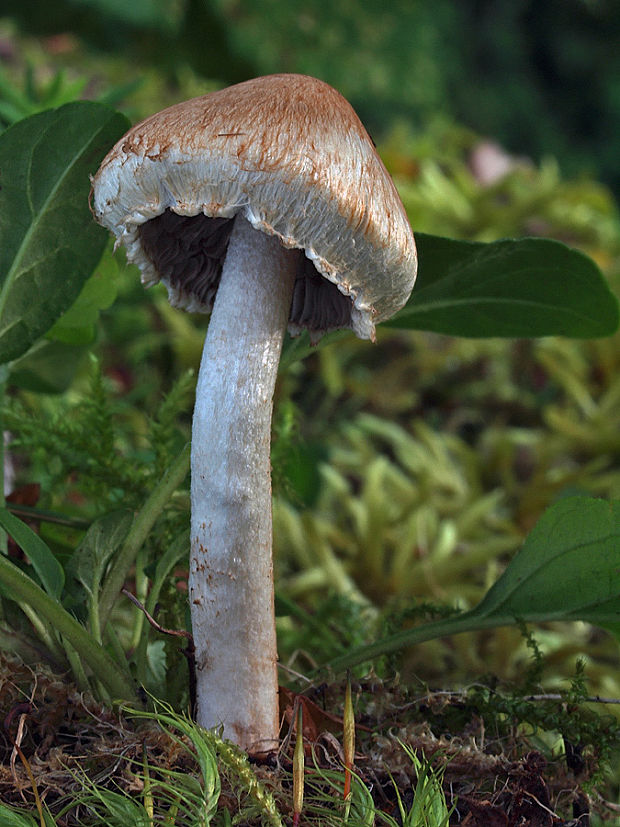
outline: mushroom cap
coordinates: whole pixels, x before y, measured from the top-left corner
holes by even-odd
[[[310,283],[318,272],[337,287],[312,319],[304,321],[303,298],[296,290],[289,328],[294,334],[304,327],[326,330],[349,325],[361,338],[374,338],[374,324],[391,316],[406,303],[415,281],[417,262],[414,238],[401,200],[370,138],[350,104],[334,89],[318,79],[300,75],[280,74],[254,79],[172,106],[134,126],[107,154],[93,180],[92,206],[96,219],[115,234],[118,243],[126,246],[129,259],[139,265],[145,285],[165,281],[172,303],[192,311],[210,311],[219,278],[219,261],[225,253],[231,222],[188,218],[230,219],[240,213],[254,228],[278,237],[284,246],[302,250],[307,260],[300,268],[300,279]],[[316,278],[314,285],[298,287],[303,293],[317,293]],[[201,280],[199,270],[212,270],[207,283]],[[344,319],[341,294],[348,297]]]

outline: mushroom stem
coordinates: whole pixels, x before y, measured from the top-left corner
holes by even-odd
[[[191,481],[191,548],[189,590],[197,672],[197,722],[205,727],[224,726],[223,735],[250,752],[268,752],[278,744],[277,656],[274,613],[270,445],[273,396],[284,333],[287,325],[299,252],[285,249],[277,238],[255,230],[240,214],[235,221],[208,330],[197,384],[192,436]]]

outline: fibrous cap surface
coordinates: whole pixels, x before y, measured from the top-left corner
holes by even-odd
[[[368,135],[349,103],[337,91],[318,79],[297,75],[275,75],[255,79],[170,107],[135,126],[111,149],[93,180],[93,210],[98,221],[111,230],[128,251],[128,257],[140,266],[145,284],[167,281],[172,302],[192,310],[209,310],[215,288],[198,296],[157,269],[157,257],[144,248],[142,226],[168,211],[180,216],[231,218],[241,213],[255,228],[277,236],[286,247],[301,249],[317,270],[351,300],[350,326],[363,338],[374,338],[374,324],[394,314],[408,299],[415,279],[417,263],[413,234],[399,196]],[[304,325],[291,320],[292,333]]]

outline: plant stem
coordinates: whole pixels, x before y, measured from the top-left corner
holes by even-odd
[[[136,560],[135,589],[135,597],[144,605],[147,599],[149,579],[144,572],[145,558],[144,547],[140,547]],[[130,650],[135,651],[139,646],[142,639],[147,639],[147,635],[143,635],[144,625],[144,612],[136,608],[134,611],[132,635],[130,645]]]
[[[446,619],[424,624],[418,627],[404,630],[370,644],[355,649],[330,661],[323,667],[337,673],[361,663],[374,660],[392,652],[430,640],[464,632],[473,631],[504,625],[509,625],[515,623],[515,618],[511,616],[501,617],[497,615],[486,616],[479,613],[474,609]]]
[[[25,601],[20,601],[18,604],[32,625],[37,634],[53,658],[60,663],[66,664],[65,653],[56,636],[54,626],[44,617],[40,617],[41,613],[36,609]]]
[[[135,691],[131,681],[108,654],[65,609],[16,566],[4,556],[0,554],[0,580],[4,586],[15,599],[36,607],[37,613],[65,637],[78,653],[82,661],[88,664],[91,669],[108,691],[113,698],[135,699]]]
[[[118,597],[139,550],[174,492],[182,482],[189,470],[190,448],[189,443],[183,449],[169,468],[161,481],[148,498],[136,516],[128,535],[119,552],[112,562],[108,576],[100,596],[99,605],[100,629],[104,629],[115,601]]]
[[[5,508],[6,504],[5,477],[5,469],[6,455],[4,441],[4,416],[0,414],[0,478],[1,482],[0,493],[0,508]],[[9,373],[9,369],[7,365],[2,365],[0,368],[0,410],[4,405],[6,386]],[[6,554],[8,547],[8,536],[6,531],[0,527],[0,554]]]
[[[67,659],[71,667],[74,679],[81,692],[90,692],[92,689],[85,672],[82,660],[79,654],[69,642],[66,640],[64,646]],[[103,697],[110,693],[104,692]]]
[[[127,655],[118,637],[117,631],[111,623],[106,628],[106,637],[105,641],[107,648],[112,654],[117,663],[123,667],[127,666]]]
[[[192,437],[192,519],[189,587],[197,670],[197,721],[206,728],[223,725],[224,736],[250,752],[266,752],[276,747],[278,738],[277,661],[273,585],[270,445],[273,396],[282,342],[288,319],[299,252],[285,249],[277,239],[254,229],[240,216],[236,217],[208,330],[197,386]]]

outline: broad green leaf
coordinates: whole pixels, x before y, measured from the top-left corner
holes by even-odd
[[[383,324],[391,327],[426,330],[458,336],[477,337],[533,337],[556,335],[579,338],[593,338],[612,334],[618,328],[618,302],[595,263],[585,255],[559,242],[547,239],[527,238],[489,243],[459,241],[416,233],[419,257],[419,275],[411,297],[405,307],[395,317]]]
[[[47,334],[47,338],[70,345],[82,345],[91,343],[95,336],[95,324],[98,319],[100,311],[109,308],[115,301],[118,290],[119,267],[109,245],[104,255],[93,274],[85,283],[78,297],[68,310],[57,321]]]
[[[128,126],[126,118],[102,105],[90,102],[76,102],[32,116],[13,125],[0,136],[0,364],[20,357],[70,307],[101,257],[107,241],[107,233],[93,221],[88,204],[90,187],[89,174],[96,172],[102,157]]]
[[[64,572],[60,564],[44,541],[23,522],[5,509],[0,509],[0,524],[26,555],[47,593],[54,598],[59,599],[64,585]]]
[[[501,618],[508,622],[514,618],[535,621],[564,620],[585,620],[598,625],[620,621],[620,501],[611,502],[585,497],[571,497],[561,500],[546,511],[528,537],[523,547],[472,614],[476,616]]]
[[[511,624],[518,620],[526,622],[569,621],[582,620],[607,628],[615,633],[620,627],[620,501],[607,501],[585,497],[572,497],[561,500],[545,512],[526,540],[522,548],[476,608],[455,617],[403,631],[334,660],[330,665],[334,669],[342,669],[417,643],[452,634]]]

